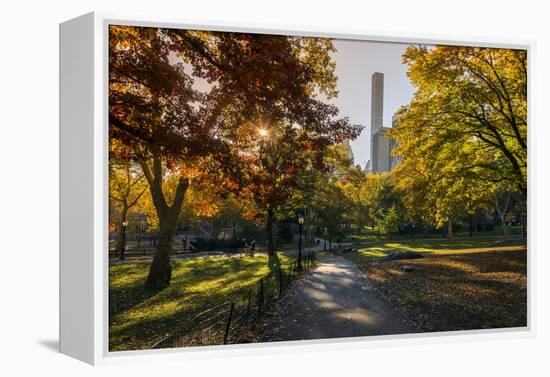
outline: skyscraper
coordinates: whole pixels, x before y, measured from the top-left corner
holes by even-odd
[[[371,160],[372,162],[371,167],[373,172],[388,171],[390,166],[389,159],[389,141],[384,136],[387,130],[383,126],[383,113],[384,91],[384,74],[379,72],[372,73],[371,82]]]
[[[372,74],[371,81],[371,138],[383,125],[383,113],[384,91],[384,73],[376,72]]]
[[[379,72],[374,72],[371,78],[371,159],[367,165],[367,171],[378,172],[387,172],[392,170],[400,160],[392,155],[392,150],[395,146],[395,140],[391,139],[386,135],[390,128],[383,125],[384,79],[384,74]],[[392,119],[394,125],[397,119]]]

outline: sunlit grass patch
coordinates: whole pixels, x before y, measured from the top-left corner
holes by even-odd
[[[177,328],[190,328],[194,325],[189,321],[197,312],[224,302],[242,300],[246,297],[249,289],[256,289],[258,280],[278,266],[290,263],[290,257],[280,253],[277,257],[269,259],[265,254],[254,257],[234,257],[200,258],[173,262],[172,281],[167,288],[159,292],[148,292],[144,290],[144,283],[149,267],[149,263],[128,263],[112,265],[109,270],[109,283],[110,323],[109,342],[111,351],[121,350],[142,349],[149,347],[151,340]]]
[[[525,248],[525,241],[520,239],[508,239],[500,237],[477,239],[441,240],[408,241],[404,242],[392,241],[385,241],[373,243],[368,246],[359,247],[358,252],[345,254],[345,257],[351,259],[359,265],[369,263],[387,255],[393,252],[414,252],[430,254],[455,254],[502,251],[517,251]]]

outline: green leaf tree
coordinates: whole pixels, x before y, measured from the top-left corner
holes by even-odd
[[[403,195],[405,207],[415,216],[430,220],[440,227],[446,224],[452,238],[452,221],[467,213],[474,213],[476,209],[486,204],[490,193],[500,191],[513,191],[526,198],[527,146],[527,56],[524,50],[447,46],[437,46],[433,48],[410,46],[402,58],[409,65],[408,76],[416,89],[412,101],[400,110],[398,126],[390,131],[390,135],[397,140],[396,154],[402,156],[402,160],[392,174]]]

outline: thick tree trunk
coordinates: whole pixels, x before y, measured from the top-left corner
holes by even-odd
[[[266,229],[267,243],[268,255],[271,255],[270,256],[275,254],[275,249],[273,233],[273,229],[274,219],[275,217],[274,212],[272,208],[267,209],[266,222]]]
[[[179,178],[173,201],[171,205],[167,203],[162,186],[164,177],[162,162],[158,154],[153,153],[152,158],[152,166],[144,159],[138,160],[149,184],[150,191],[159,221],[159,235],[156,248],[156,252],[150,267],[148,276],[145,283],[145,289],[158,290],[165,288],[170,283],[171,273],[170,256],[178,218],[182,208],[185,194],[189,185],[189,179],[182,177]]]
[[[170,258],[172,250],[172,245],[174,237],[177,220],[177,216],[172,215],[160,220],[160,227],[156,253],[150,266],[149,273],[145,285],[146,289],[158,290],[164,288],[169,285],[171,278],[171,271],[172,271]]]

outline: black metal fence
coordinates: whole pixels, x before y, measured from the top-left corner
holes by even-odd
[[[269,273],[257,280],[255,284],[236,300],[224,302],[204,310],[197,314],[189,321],[190,325],[188,329],[177,329],[172,333],[160,339],[155,340],[151,347],[153,349],[208,345],[215,345],[247,342],[254,336],[255,326],[258,322],[281,296],[300,273],[314,266],[316,262],[316,252],[310,252],[302,258],[302,271],[299,271],[298,260],[286,265],[275,266]]]

